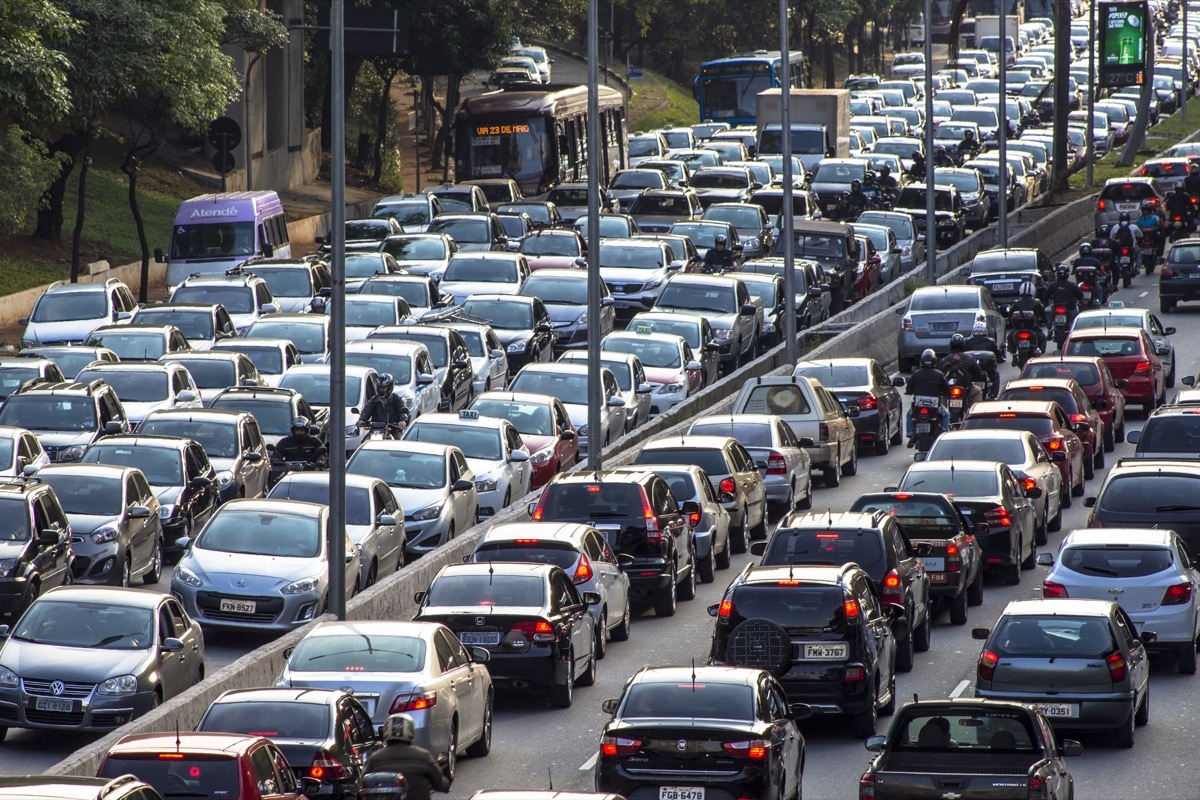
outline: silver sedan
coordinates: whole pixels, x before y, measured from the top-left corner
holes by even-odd
[[[493,709],[493,685],[485,662],[490,658],[486,648],[465,649],[451,631],[440,623],[384,621],[327,622],[317,626],[294,647],[275,685],[281,687],[336,689],[350,686],[378,728],[393,713],[407,713],[417,728],[415,743],[431,751],[442,765],[452,765],[462,750],[473,756],[485,756],[491,748]]]
[[[764,476],[767,502],[776,504],[784,515],[797,508],[812,508],[811,461],[809,453],[782,417],[775,415],[749,414],[734,414],[697,420],[688,431],[688,435],[729,436],[737,440],[750,454]]]

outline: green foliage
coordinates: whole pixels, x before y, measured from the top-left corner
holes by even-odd
[[[698,103],[683,87],[660,74],[650,70],[644,70],[642,80],[631,82],[632,95],[629,111],[629,130],[651,130],[662,127],[693,124],[698,118]]]
[[[222,42],[239,44],[250,52],[261,53],[284,45],[288,40],[288,32],[279,15],[272,11],[260,11],[255,2],[239,5],[235,2],[233,6],[226,9],[224,21],[225,31]]]
[[[70,94],[67,88],[67,71],[70,66],[66,55],[57,48],[80,29],[79,23],[48,0],[0,0],[0,115],[12,118],[20,116],[37,121],[50,121],[66,114],[70,106]]]
[[[411,51],[405,67],[412,74],[430,74],[464,76],[475,70],[488,69],[508,52],[514,27],[516,0],[440,0],[421,4],[413,10],[413,31],[410,37]]]
[[[29,217],[37,207],[43,190],[60,170],[60,160],[49,156],[45,147],[41,142],[29,136],[18,126],[12,125],[0,135],[0,184],[7,188],[0,196],[0,233],[15,233],[23,229]]]

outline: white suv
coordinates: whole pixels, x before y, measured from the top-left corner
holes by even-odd
[[[55,345],[81,344],[96,327],[118,323],[127,323],[138,309],[138,304],[129,288],[122,282],[113,277],[101,283],[87,283],[73,284],[63,281],[51,285],[37,300],[29,317],[20,319],[20,323],[26,326],[22,338],[21,348]]]

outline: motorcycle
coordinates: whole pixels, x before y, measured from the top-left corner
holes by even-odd
[[[1050,323],[1053,333],[1054,340],[1059,350],[1061,350],[1070,329],[1072,319],[1074,315],[1073,311],[1064,305],[1055,305],[1053,308]]]
[[[1030,358],[1034,357],[1037,346],[1037,338],[1033,330],[1025,329],[1018,329],[1013,332],[1013,338],[1014,364],[1019,368],[1023,368]]]
[[[1131,248],[1122,246],[1118,250],[1116,255],[1118,267],[1121,275],[1123,288],[1130,288],[1134,276],[1137,272],[1137,268]]]
[[[916,396],[913,403],[914,425],[914,432],[916,440],[916,449],[918,454],[927,454],[931,448],[933,443],[941,433],[941,428],[939,408],[939,398],[926,396]]]
[[[1173,215],[1169,223],[1169,239],[1172,243],[1188,235],[1187,229],[1189,225],[1184,215]]]
[[[1083,295],[1083,305],[1088,308],[1098,308],[1105,302],[1106,289],[1104,277],[1096,266],[1083,265],[1075,267],[1076,282]]]
[[[1157,241],[1157,231],[1149,229],[1143,229],[1143,235],[1141,239],[1140,246],[1142,264],[1145,274],[1149,275],[1153,273],[1156,264],[1158,252]]]
[[[407,781],[401,773],[393,772],[373,772],[363,775],[358,792],[358,800],[405,800],[408,793]]]
[[[384,422],[374,421],[369,424],[369,432],[366,438],[367,441],[382,441],[399,439],[403,432],[406,426],[402,424],[396,425],[390,425]]]

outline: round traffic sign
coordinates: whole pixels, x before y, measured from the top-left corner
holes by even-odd
[[[218,174],[224,175],[233,171],[235,167],[235,159],[232,153],[224,150],[220,150],[212,157],[212,163],[214,168]]]
[[[240,143],[242,132],[237,122],[231,118],[222,116],[211,122],[207,130],[207,141],[214,149],[228,151],[233,149]]]

